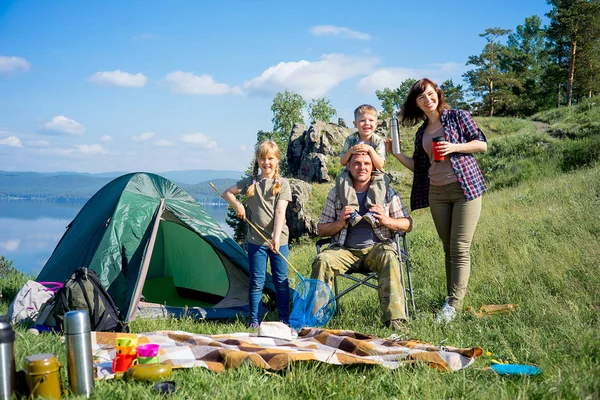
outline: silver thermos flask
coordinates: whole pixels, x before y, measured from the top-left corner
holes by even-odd
[[[90,322],[88,310],[76,310],[67,312],[64,317],[64,327],[69,383],[72,393],[76,395],[84,395],[89,398],[93,392],[94,385],[93,360],[91,343]]]
[[[15,392],[16,386],[16,375],[14,349],[15,333],[9,321],[8,317],[2,316],[0,319],[0,400],[10,400]]]
[[[399,133],[398,122],[397,118],[393,115],[391,122],[391,126],[392,150],[393,154],[399,154],[401,151],[401,145],[399,137]]]

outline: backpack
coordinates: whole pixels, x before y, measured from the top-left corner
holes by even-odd
[[[12,324],[23,323],[29,323],[35,321],[42,306],[53,297],[53,293],[43,285],[30,279],[19,291],[13,301],[10,305],[8,311],[8,315]]]
[[[119,318],[119,311],[109,294],[107,293],[94,270],[86,268],[80,268],[72,274],[70,278],[65,281],[64,287],[59,290],[56,294],[52,314],[59,328],[63,330],[64,316],[65,313],[72,310],[88,310],[90,318],[91,331],[112,331],[123,332],[128,331],[127,327]]]

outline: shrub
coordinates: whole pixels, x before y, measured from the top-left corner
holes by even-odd
[[[568,171],[580,168],[594,165],[600,158],[600,137],[594,137],[592,138],[585,138],[578,140],[568,140],[562,143],[562,157],[560,163],[561,171]]]
[[[4,302],[10,303],[29,278],[29,277],[15,268],[12,261],[8,260],[3,256],[0,256],[0,274],[2,286],[0,288],[0,299]]]
[[[503,136],[515,134],[534,134],[537,130],[534,124],[530,121],[517,118],[499,117],[477,117],[476,121],[481,130],[485,133],[488,138],[499,136]]]
[[[537,177],[548,176],[556,171],[556,155],[560,150],[557,146],[557,140],[553,139],[547,135],[542,133],[534,134],[521,134],[499,138],[490,142],[486,153],[476,155],[478,162],[488,184],[490,191],[506,187],[512,187],[526,180]]]

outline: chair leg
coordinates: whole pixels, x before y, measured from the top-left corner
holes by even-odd
[[[406,237],[405,235],[403,238],[403,245],[404,251],[406,255],[406,260],[407,278],[409,287],[409,291],[411,299],[413,314],[416,315],[416,310],[414,298],[414,294],[412,285],[411,272],[411,267],[409,258]]]
[[[340,304],[338,300],[338,290],[337,277],[338,276],[334,275],[334,292],[336,303],[336,308],[335,313],[337,314],[341,312],[341,308]]]

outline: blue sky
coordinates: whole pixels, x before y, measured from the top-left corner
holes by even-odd
[[[68,1],[4,1],[0,1],[0,171],[75,171],[80,172],[143,171],[154,172],[195,169],[224,169],[243,170],[249,165],[257,130],[272,130],[271,103],[277,92],[287,89],[302,95],[308,103],[314,98],[328,97],[341,118],[351,125],[353,109],[364,102],[380,107],[374,91],[387,87],[395,88],[406,78],[430,77],[438,82],[449,78],[461,84],[467,58],[480,53],[486,41],[478,35],[491,27],[514,29],[532,15],[543,17],[550,10],[545,0],[432,0],[427,2],[389,1],[222,1],[218,2],[178,0]]]

